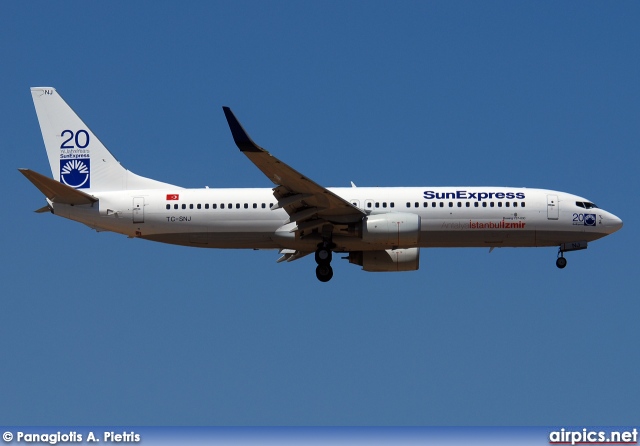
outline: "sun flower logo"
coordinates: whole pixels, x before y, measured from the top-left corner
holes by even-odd
[[[596,226],[596,215],[594,214],[585,214],[584,217],[584,225],[587,226]]]
[[[61,160],[60,169],[60,180],[67,185],[74,188],[89,188],[89,181],[90,173],[89,164],[89,159],[72,159],[70,160]]]

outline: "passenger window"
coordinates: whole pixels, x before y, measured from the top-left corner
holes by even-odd
[[[194,207],[193,203],[192,205],[191,203],[189,206],[189,209],[193,209]]]
[[[212,204],[212,209],[217,209],[217,204]]]
[[[186,209],[186,204],[182,204],[182,209]]]
[[[423,207],[427,208],[428,206],[428,202],[424,202],[423,205]]]
[[[508,202],[506,202],[505,205],[506,207],[510,207],[510,203]]]
[[[207,202],[205,205],[205,209],[209,209],[209,205]]]
[[[440,202],[440,206],[441,208],[444,207],[444,202]]]
[[[261,209],[262,207],[263,209],[266,207],[265,203],[262,203],[261,205]]]
[[[168,205],[167,203],[166,208],[168,211],[171,207],[171,205],[169,204]]]
[[[391,202],[390,205],[391,208],[394,208],[395,204],[394,202]]]
[[[248,209],[248,205],[246,202],[244,205],[245,210],[246,209]]]
[[[370,202],[368,202],[367,205],[368,208],[371,208],[372,207],[372,203]]]
[[[482,205],[482,207],[487,207],[487,202],[483,202]]]
[[[462,202],[458,202],[457,205],[459,208],[462,207]]]
[[[174,209],[178,209],[179,205],[178,207],[178,204],[174,204]]]
[[[387,207],[387,203],[385,202],[382,203],[384,209],[385,208]]]
[[[407,208],[410,208],[410,202],[407,202],[406,205]]]
[[[470,207],[470,202],[466,202],[466,207]]]
[[[449,207],[453,207],[453,202],[449,202]]]
[[[240,204],[238,203],[236,203],[236,209],[240,209]]]
[[[376,202],[375,205],[376,208],[379,208],[379,204],[380,206],[379,202]]]
[[[270,208],[273,207],[273,203],[269,203],[269,206]]]
[[[224,209],[225,208],[225,204],[223,202],[220,206],[220,209]]]
[[[525,207],[525,202],[521,202],[521,207]]]
[[[253,208],[256,209],[257,207],[257,203],[253,203]]]
[[[502,202],[499,202],[497,203],[498,207],[502,207]]]
[[[436,207],[436,202],[432,202],[432,207]]]
[[[197,204],[197,209],[201,209],[201,207],[202,209],[201,204]]]
[[[479,207],[479,203],[478,202],[474,202],[474,207]]]
[[[419,203],[417,202],[415,202],[414,205],[414,207],[417,207],[415,208],[419,207]]]
[[[518,207],[518,203],[516,202],[514,202],[513,205],[513,207]]]
[[[233,208],[233,204],[231,203],[229,203],[227,207],[228,209],[232,209]]]
[[[494,207],[495,205],[495,203],[494,202],[490,202],[490,207]]]

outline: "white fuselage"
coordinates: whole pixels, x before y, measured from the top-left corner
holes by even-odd
[[[253,141],[229,107],[222,108],[236,146],[276,187],[272,189],[187,189],[140,176],[124,168],[53,87],[32,87],[31,91],[53,178],[28,169],[18,170],[46,196],[48,206],[37,211],[51,210],[54,214],[81,222],[99,231],[110,231],[148,240],[194,247],[256,249],[279,249],[282,255],[277,262],[292,261],[314,253],[317,279],[325,283],[333,278],[332,252],[348,253],[349,262],[371,272],[413,271],[419,269],[419,256],[421,247],[521,247],[558,246],[557,267],[566,267],[565,252],[585,249],[588,243],[617,231],[622,225],[621,219],[578,196],[550,190],[503,187],[463,187],[325,188],[279,159]]]
[[[538,189],[495,187],[410,187],[384,188],[350,187],[328,189],[368,214],[409,213],[420,216],[420,235],[417,247],[524,247],[557,246],[563,243],[596,240],[619,229],[623,224],[615,215],[593,206],[585,198],[562,192]],[[99,203],[77,206],[53,203],[54,214],[84,223],[93,228],[161,242],[190,246],[217,248],[290,249],[313,251],[319,239],[318,233],[298,234],[290,231],[295,223],[288,223],[289,215],[282,209],[270,210],[277,201],[271,189],[175,189],[134,190],[94,193]],[[337,251],[363,251],[385,249],[390,246],[364,242],[345,225],[344,231],[334,231],[333,238]]]

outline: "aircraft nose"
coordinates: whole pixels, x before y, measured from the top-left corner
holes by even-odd
[[[617,231],[622,228],[623,224],[622,220],[616,216],[614,215],[609,213],[603,220],[604,225],[610,232],[608,233],[612,233]]]

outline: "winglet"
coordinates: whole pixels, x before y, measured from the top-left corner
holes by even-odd
[[[90,195],[61,183],[43,175],[31,170],[22,168],[18,170],[42,192],[51,202],[75,205],[90,204],[98,201],[98,199]]]
[[[239,149],[243,152],[261,152],[265,151],[252,140],[237,119],[229,107],[223,106],[223,110],[232,134],[234,140]]]

